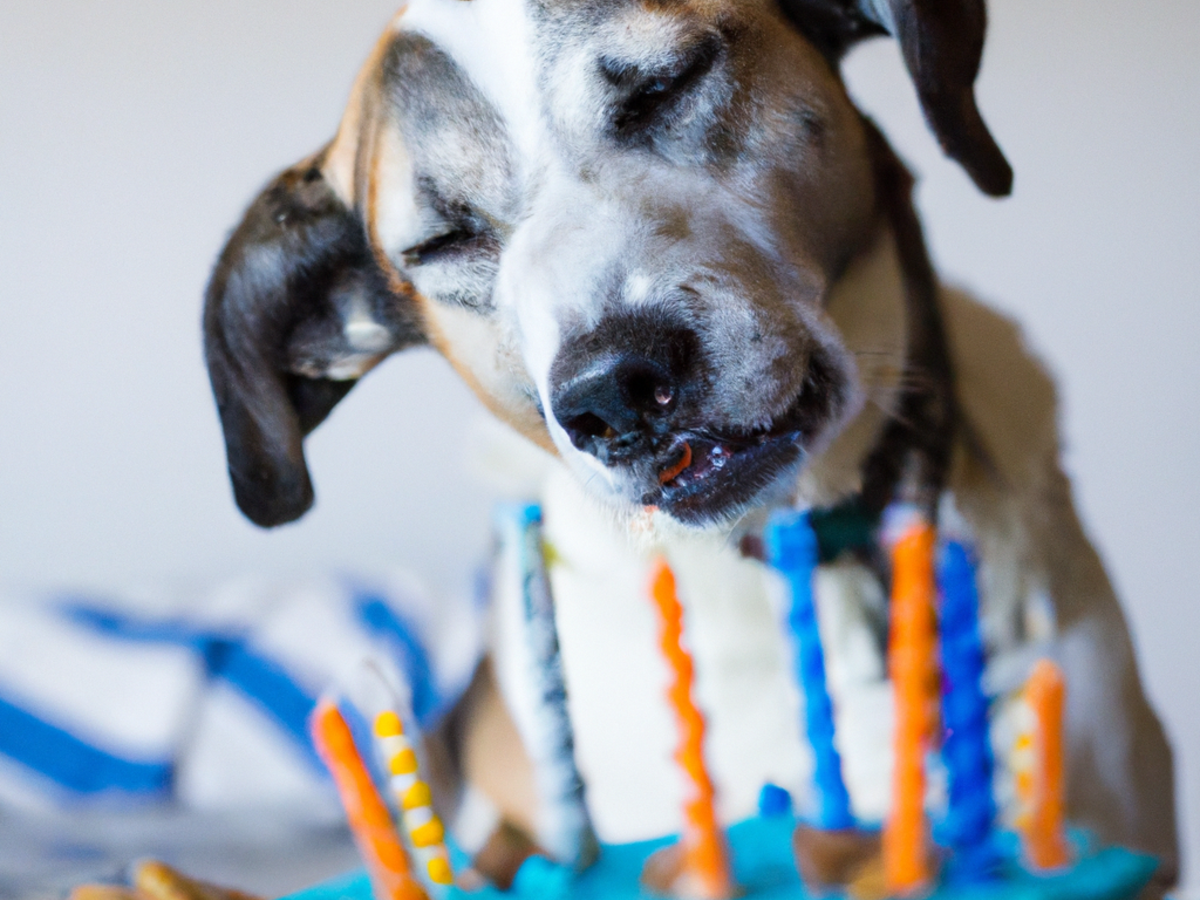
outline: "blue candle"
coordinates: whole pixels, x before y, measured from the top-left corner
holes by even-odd
[[[948,813],[940,829],[942,839],[954,849],[962,876],[984,875],[991,866],[990,839],[996,814],[993,792],[993,761],[989,739],[988,702],[982,688],[984,650],[978,622],[978,598],[974,567],[967,549],[961,544],[951,542],[942,550],[940,578],[942,597],[940,621],[944,680],[943,707],[944,738],[942,754],[948,777]]]
[[[813,595],[813,578],[818,562],[817,539],[806,514],[781,510],[771,516],[764,535],[768,559],[786,580],[791,595],[787,621],[793,644],[797,677],[804,699],[806,733],[815,757],[814,785],[818,802],[815,825],[826,830],[849,829],[855,824],[842,772],[842,762],[834,741],[835,728],[832,704],[827,688],[825,666]]]

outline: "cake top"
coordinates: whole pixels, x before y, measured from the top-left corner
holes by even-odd
[[[1013,855],[1013,861],[988,883],[950,881],[938,886],[926,898],[936,900],[1133,900],[1150,877],[1156,865],[1151,858],[1118,848],[1099,849],[1089,846],[1085,835],[1073,835],[1080,860],[1068,870],[1047,875],[1034,875],[1015,862],[1018,842],[1014,834],[999,835],[999,848]],[[442,900],[659,900],[663,897],[643,888],[638,877],[651,854],[673,844],[674,837],[652,841],[604,847],[596,864],[579,875],[544,858],[531,856],[519,871],[509,891],[486,885],[473,890],[453,888],[429,896]],[[791,838],[796,822],[791,816],[758,817],[732,826],[727,833],[734,866],[734,878],[744,900],[806,900],[815,896],[804,885],[792,861]],[[362,869],[291,896],[283,900],[376,900],[369,874]],[[839,900],[846,894],[820,894],[826,900]]]

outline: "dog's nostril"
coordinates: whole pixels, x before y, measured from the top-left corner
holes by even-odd
[[[661,432],[678,405],[678,391],[665,367],[653,361],[635,357],[599,365],[562,388],[551,402],[555,415],[575,447],[608,460],[635,453],[646,437]]]
[[[674,404],[675,390],[669,374],[660,366],[647,361],[637,361],[620,366],[615,374],[625,400],[631,408],[641,414],[659,415],[669,412]]]
[[[589,412],[576,416],[564,423],[564,427],[572,437],[574,443],[579,444],[582,439],[591,438],[597,438],[608,440],[616,437],[617,433],[614,428],[597,415]]]

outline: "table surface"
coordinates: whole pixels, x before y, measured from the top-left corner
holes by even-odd
[[[80,810],[67,813],[42,814],[0,811],[0,900],[35,900],[64,897],[74,885],[86,882],[122,883],[131,861],[157,858],[192,876],[266,897],[280,897],[353,869],[360,864],[351,837],[340,821],[279,810],[212,813],[167,809],[141,809],[116,813]]]

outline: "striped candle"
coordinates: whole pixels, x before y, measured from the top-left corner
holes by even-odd
[[[335,704],[327,700],[321,700],[310,717],[310,730],[314,746],[333,777],[345,810],[351,831],[369,873],[378,900],[428,900],[427,894],[412,873],[409,860],[387,806],[377,789],[370,773],[356,745],[349,726]]]
[[[500,505],[495,517],[499,541],[497,616],[509,637],[515,665],[509,670],[516,673],[504,698],[512,705],[513,718],[533,765],[540,804],[537,842],[559,862],[578,871],[588,867],[600,853],[586,804],[584,783],[576,765],[573,730],[570,718],[552,595],[544,556],[542,514],[539,505]]]
[[[376,718],[374,729],[378,748],[388,774],[390,786],[397,804],[422,877],[434,891],[453,884],[454,877],[445,840],[444,826],[433,809],[432,791],[427,783],[421,779],[416,750],[406,735],[400,716],[393,711],[385,711]]]

